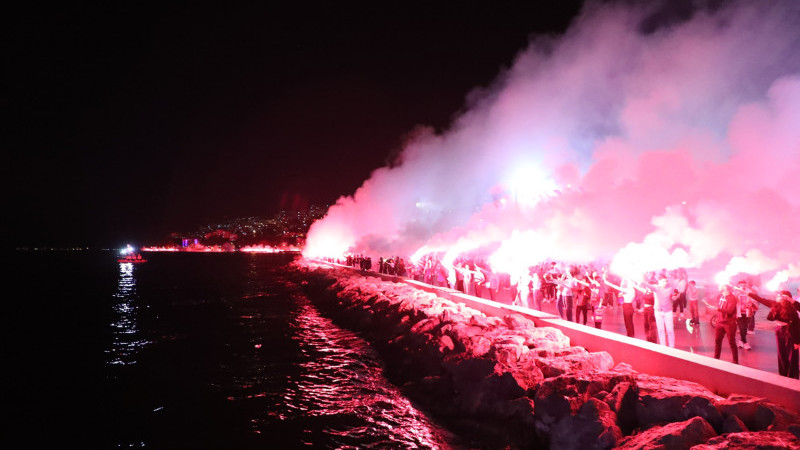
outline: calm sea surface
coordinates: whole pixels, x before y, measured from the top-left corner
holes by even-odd
[[[383,378],[380,360],[366,342],[320,315],[285,268],[294,256],[259,254],[145,254],[149,261],[136,266],[116,263],[114,252],[17,252],[12,260],[11,277],[6,291],[4,336],[6,384],[4,392],[8,430],[4,435],[2,448],[407,448],[459,448],[458,439],[442,429]]]

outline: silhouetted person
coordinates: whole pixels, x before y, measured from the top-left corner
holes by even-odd
[[[720,293],[717,308],[717,318],[715,328],[715,343],[714,358],[720,359],[721,351],[721,345],[723,338],[727,335],[734,363],[738,364],[738,353],[735,336],[737,323],[736,318],[737,305],[738,301],[736,296],[732,294],[730,286],[724,285]]]
[[[800,302],[792,299],[790,291],[785,290],[778,293],[775,300],[766,299],[751,291],[747,295],[770,308],[767,320],[774,321],[777,325],[775,332],[778,352],[778,369],[780,375],[798,379],[800,375],[800,316]]]

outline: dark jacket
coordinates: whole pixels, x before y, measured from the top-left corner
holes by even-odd
[[[747,293],[750,297],[770,308],[767,319],[773,321],[778,321],[786,323],[789,329],[793,344],[800,344],[800,317],[797,316],[800,311],[800,302],[796,301],[778,301],[764,298],[752,293]]]
[[[736,319],[737,303],[737,298],[735,295],[731,294],[724,295],[720,293],[717,315],[717,326],[721,325],[735,323]]]

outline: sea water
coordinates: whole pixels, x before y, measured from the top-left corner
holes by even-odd
[[[285,254],[203,253],[146,253],[148,262],[134,265],[117,263],[114,252],[106,251],[18,252],[13,257],[4,315],[7,430],[2,448],[82,447],[86,448],[460,448],[458,438],[440,427],[383,377],[381,360],[369,344],[353,333],[339,327],[319,313],[286,266],[297,256]]]

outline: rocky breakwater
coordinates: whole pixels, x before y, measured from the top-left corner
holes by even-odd
[[[408,396],[440,419],[460,430],[470,430],[482,440],[476,444],[482,447],[585,449],[636,448],[800,448],[800,417],[764,399],[734,395],[720,397],[697,383],[635,372],[626,362],[615,363],[608,353],[570,345],[569,339],[555,328],[537,327],[529,318],[515,313],[500,317],[488,317],[479,311],[404,284],[356,275],[305,261],[296,265],[316,306],[339,323],[360,333],[373,343],[386,361],[386,375],[404,388]]]

